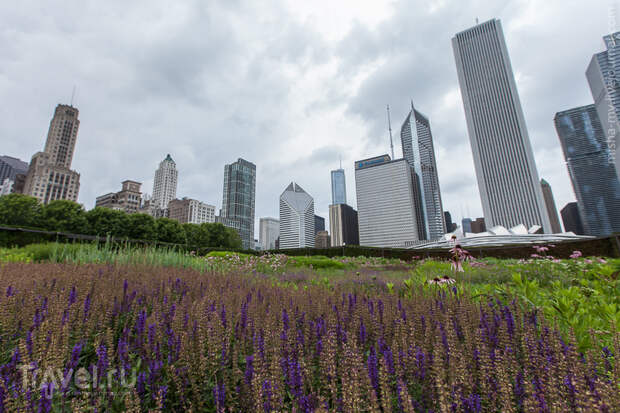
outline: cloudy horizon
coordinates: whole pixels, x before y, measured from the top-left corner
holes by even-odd
[[[390,104],[396,158],[401,157],[400,127],[412,103],[429,118],[434,139],[444,210],[450,211],[454,219],[483,216],[450,39],[458,32],[495,17],[501,20],[540,177],[551,183],[558,211],[574,196],[553,122],[554,113],[594,102],[584,73],[593,54],[604,50],[602,36],[618,30],[616,1],[484,1],[462,2],[442,0],[428,2],[396,0],[365,5],[352,1],[229,1],[221,2],[149,0],[127,3],[116,0],[105,2],[23,0],[0,5],[5,24],[0,31],[0,94],[5,102],[0,113],[0,135],[3,141],[2,155],[14,156],[28,162],[35,152],[42,150],[56,104],[69,103],[75,86],[74,104],[80,111],[80,126],[72,168],[81,174],[79,201],[90,209],[99,195],[120,190],[120,182],[129,178],[143,183],[142,193],[152,193],[154,171],[169,152],[180,170],[177,197],[188,196],[221,208],[224,165],[243,158],[257,165],[256,218],[278,215],[278,198],[292,180],[315,198],[315,212],[327,219],[331,200],[330,171],[342,164],[346,172],[348,203],[356,207],[353,161],[390,152],[385,105]]]

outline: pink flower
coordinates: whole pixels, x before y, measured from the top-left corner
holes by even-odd
[[[571,259],[575,259],[581,257],[582,255],[581,251],[577,250],[576,250],[569,256]]]
[[[602,264],[606,264],[607,262],[606,260],[602,258],[598,258],[598,262]]]
[[[593,261],[589,259],[585,259],[584,262],[587,264],[591,264]]]

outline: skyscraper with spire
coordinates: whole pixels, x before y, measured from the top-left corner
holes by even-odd
[[[414,175],[416,198],[415,206],[421,240],[435,240],[441,238],[446,231],[441,195],[432,135],[428,118],[414,108],[411,101],[411,109],[401,128],[401,140],[403,155],[411,167]]]
[[[166,209],[170,201],[176,198],[176,194],[178,179],[178,171],[176,168],[176,164],[168,153],[164,160],[160,162],[159,167],[156,171],[154,178],[153,195],[151,201],[151,208],[162,210]]]
[[[486,226],[490,228],[499,225],[509,228],[521,224],[531,227],[537,225],[541,226],[547,234],[551,231],[550,224],[544,201],[531,145],[500,21],[493,19],[456,34],[452,40],[460,88],[462,96]]]
[[[66,200],[77,201],[80,185],[79,181],[80,175],[76,172],[70,169],[73,157],[80,122],[78,118],[79,112],[74,106],[59,104],[56,108],[49,128],[44,150],[35,154],[30,162],[24,186],[24,193],[35,197],[42,203],[46,204],[54,200]]]

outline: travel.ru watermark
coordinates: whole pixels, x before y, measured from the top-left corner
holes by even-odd
[[[18,367],[22,374],[22,388],[41,389],[42,395],[48,399],[52,399],[56,391],[63,392],[79,390],[80,392],[89,391],[116,392],[127,391],[135,387],[136,382],[137,368],[132,369],[131,374],[128,375],[124,369],[110,369],[104,372],[99,372],[96,366],[92,366],[90,371],[83,367],[76,370],[70,369],[63,369],[48,367],[44,371],[30,364],[23,364]]]
[[[612,72],[608,77],[606,83],[607,95],[606,97],[608,109],[608,129],[606,135],[607,135],[608,157],[608,163],[614,164],[616,160],[616,140],[618,120],[617,112],[612,100],[612,95],[615,90],[617,82],[616,78],[616,74]],[[617,22],[616,2],[611,0],[609,5],[608,22],[609,43],[607,47],[610,53],[620,39],[616,38]]]

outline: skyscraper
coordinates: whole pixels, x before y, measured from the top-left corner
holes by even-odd
[[[178,171],[176,168],[176,164],[168,153],[166,158],[160,162],[159,167],[156,171],[154,178],[153,195],[151,201],[151,207],[157,209],[163,210],[167,208],[170,201],[176,198],[176,194],[178,179]]]
[[[509,228],[522,223],[528,227],[539,225],[548,233],[551,229],[544,203],[535,162],[500,21],[493,19],[456,34],[452,41],[460,86],[485,220],[488,228],[499,225]]]
[[[446,233],[445,221],[444,217],[432,135],[428,118],[415,109],[411,102],[411,109],[401,128],[401,139],[403,156],[414,170],[418,178],[418,195],[420,202],[415,204],[420,210],[417,215],[421,217],[418,227],[423,227],[425,236],[420,239],[435,240],[440,238]]]
[[[256,165],[240,158],[236,162],[225,165],[224,172],[223,201],[220,213],[221,217],[234,219],[240,222],[240,235],[244,249],[252,249],[254,245],[255,198],[256,182]]]
[[[314,202],[313,198],[294,182],[291,183],[280,196],[279,208],[280,222],[280,234],[279,249],[295,248],[314,247],[315,243],[314,216]]]
[[[561,214],[565,232],[572,232],[577,235],[585,235],[585,233],[577,202],[573,202],[566,204],[563,209],[562,207]]]
[[[324,231],[325,229],[325,220],[323,217],[316,215],[314,216],[315,224],[315,235],[320,231]]]
[[[358,217],[357,211],[347,204],[335,204],[329,206],[330,235],[331,237],[331,246],[354,245],[359,245],[359,240]]]
[[[607,50],[594,55],[586,71],[586,75],[605,137],[605,143],[608,147],[608,162],[615,164],[616,173],[620,180],[620,158],[617,154],[620,143],[620,31],[603,37],[603,39]]]
[[[264,218],[260,218],[259,223],[259,239],[262,250],[270,250],[276,248],[276,241],[279,236],[279,220],[275,218],[266,217]]]
[[[346,187],[345,174],[344,169],[340,168],[341,169],[331,170],[331,175],[332,204],[346,204]]]
[[[446,231],[450,233],[455,231],[457,228],[457,224],[453,222],[452,221],[451,215],[449,211],[444,211],[444,217],[446,225]]]
[[[79,182],[80,174],[70,169],[74,152],[80,122],[78,118],[79,113],[78,109],[72,106],[59,104],[56,108],[49,129],[44,150],[43,152],[38,152],[33,156],[29,166],[24,185],[24,193],[35,197],[46,205],[49,201],[61,199],[77,201],[79,190]]]
[[[541,187],[543,194],[544,199],[550,221],[551,229],[554,234],[561,233],[562,231],[554,199],[552,190],[550,184],[545,180],[541,178]]]
[[[29,168],[29,164],[20,160],[20,159],[8,156],[0,156],[0,184],[7,178],[14,181],[17,174],[26,174]]]
[[[588,105],[557,113],[554,118],[555,126],[558,134],[577,201],[586,235],[603,236],[620,231],[620,185],[615,168],[615,164],[609,162],[609,149],[595,105]]]
[[[415,245],[421,238],[418,226],[419,219],[416,215],[416,202],[414,178],[414,174],[410,165],[405,159],[391,160],[388,154],[377,157],[355,162],[355,174],[360,245],[378,247],[407,247]]]

